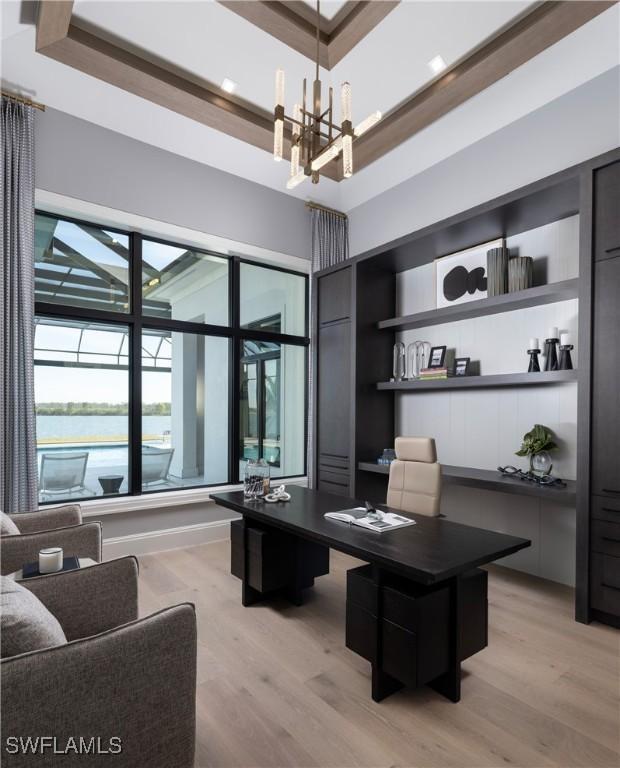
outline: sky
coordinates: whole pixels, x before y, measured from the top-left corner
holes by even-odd
[[[35,365],[35,402],[95,402],[128,403],[128,371],[123,371],[71,368]],[[142,399],[145,404],[171,401],[171,376],[169,372],[146,372],[143,376],[143,384]]]

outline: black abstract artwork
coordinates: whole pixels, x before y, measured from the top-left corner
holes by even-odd
[[[479,267],[475,268],[470,271],[462,266],[456,266],[445,275],[443,282],[443,292],[444,296],[447,301],[455,301],[468,293],[472,295],[477,291],[487,291],[487,280],[484,267]]]

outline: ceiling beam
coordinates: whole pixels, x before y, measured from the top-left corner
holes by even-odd
[[[328,51],[329,69],[333,68],[337,64],[393,10],[398,6],[399,0],[382,0],[378,2],[374,1],[358,2],[349,13],[329,34]]]
[[[619,0],[560,0],[544,2],[496,37],[492,39],[429,85],[425,87],[383,118],[375,127],[355,142],[354,169],[359,170],[373,162],[472,97],[479,93],[615,4]]]
[[[71,18],[73,7],[73,0],[40,0],[38,6],[36,32],[36,49],[38,50],[64,38],[67,34]]]
[[[192,79],[73,24],[69,24],[64,37],[59,37],[60,15],[51,14],[50,7],[65,6],[65,22],[68,4],[62,0],[41,0],[37,25],[37,49],[41,53],[113,85],[271,153],[273,149],[273,116],[270,112],[226,94],[214,85]],[[616,3],[619,0],[547,0],[450,69],[439,78],[410,97],[361,138],[355,140],[354,166],[357,171],[378,159],[467,100],[485,89]],[[342,24],[352,15],[374,13],[376,7],[394,5],[387,2],[350,2],[348,13]],[[337,159],[323,167],[321,174],[336,180],[342,180],[342,161]],[[286,6],[276,0],[270,2],[234,0],[233,6]],[[356,34],[351,27],[346,34],[352,35],[337,51],[338,56],[353,40]],[[332,32],[335,41],[346,33],[337,26]],[[290,133],[285,135],[285,152],[290,155]],[[40,41],[53,41],[39,46]]]
[[[273,150],[273,118],[271,114],[258,108],[250,109],[222,96],[217,92],[174,73],[91,33],[71,24],[65,37],[45,47],[40,52],[67,65],[195,120],[266,150]]]

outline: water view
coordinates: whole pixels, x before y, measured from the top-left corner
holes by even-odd
[[[116,476],[118,480],[107,486],[107,493],[126,493],[128,489],[128,419],[127,414],[101,415],[37,415],[37,449],[42,501],[54,500],[57,487],[59,497],[85,497],[104,493],[99,477]],[[144,450],[162,451],[170,450],[171,417],[167,415],[146,415],[142,418]]]

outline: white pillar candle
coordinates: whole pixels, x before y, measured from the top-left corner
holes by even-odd
[[[533,350],[539,349],[539,342],[538,338],[534,337],[531,337],[529,341],[529,345],[528,349]]]
[[[572,337],[570,333],[568,332],[563,332],[560,336],[560,342],[561,346],[567,346],[572,344]]]
[[[42,574],[54,573],[62,570],[63,564],[63,550],[59,547],[51,547],[49,548],[41,549],[39,553],[39,572]]]
[[[549,334],[548,338],[553,339],[557,339],[558,337],[558,329],[557,327],[553,327],[549,329]]]

